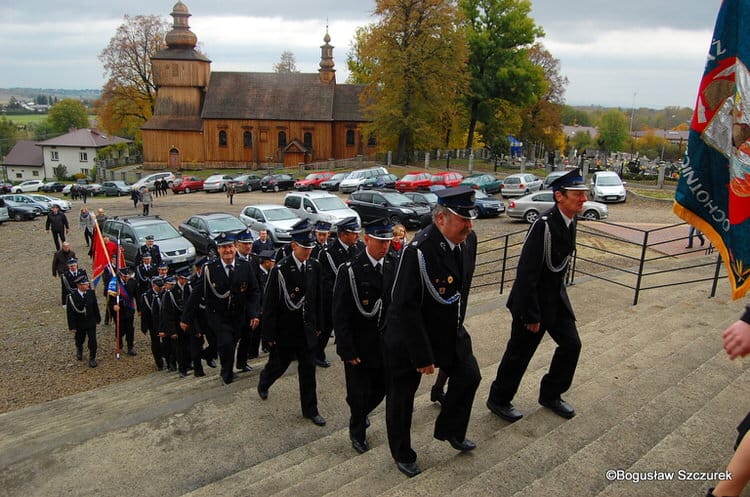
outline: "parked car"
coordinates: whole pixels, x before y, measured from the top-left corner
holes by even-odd
[[[437,195],[432,192],[404,192],[403,194],[414,202],[420,204],[428,206],[432,209],[437,203]]]
[[[432,184],[432,176],[430,173],[422,171],[406,173],[402,178],[395,183],[395,189],[402,193],[408,191],[428,190],[430,185]]]
[[[491,195],[481,190],[477,190],[475,196],[475,201],[479,218],[496,217],[505,211],[505,206],[502,200]]]
[[[49,193],[57,193],[61,192],[65,186],[65,184],[61,182],[54,181],[45,183],[39,189],[39,191]]]
[[[125,196],[130,195],[131,189],[131,185],[121,180],[116,180],[112,181],[106,181],[101,184],[101,193],[107,196]]]
[[[324,172],[318,172],[309,174],[303,179],[299,180],[295,182],[294,187],[297,190],[312,190],[320,187],[321,183],[331,178],[335,173],[328,171]]]
[[[9,220],[10,218],[8,207],[5,205],[5,201],[1,198],[0,199],[0,225],[4,222]]]
[[[552,191],[544,190],[539,192],[533,193],[510,201],[505,212],[509,218],[522,219],[529,223],[532,223],[537,220],[539,216],[550,209],[554,206],[554,195]],[[586,201],[582,213],[577,217],[589,220],[596,220],[608,218],[608,209],[606,205],[598,202]]]
[[[231,214],[218,212],[193,215],[184,222],[179,225],[178,230],[182,236],[191,242],[196,249],[198,253],[206,254],[211,258],[219,257],[215,239],[221,232],[230,232],[234,234],[240,233],[246,230],[247,226],[237,217]]]
[[[262,178],[260,183],[261,189],[264,192],[271,190],[275,192],[282,190],[287,190],[293,188],[295,181],[293,177],[287,174],[271,174],[273,175],[268,175]]]
[[[172,184],[171,189],[174,194],[183,193],[189,193],[203,190],[204,184],[204,179],[194,176],[185,176],[180,178],[176,178]]]
[[[40,214],[48,214],[51,210],[51,206],[48,202],[35,200],[28,195],[24,194],[12,193],[14,194],[7,194],[2,197],[7,200],[11,200],[20,204],[28,205],[34,207],[40,211]]]
[[[43,214],[39,207],[33,206],[27,204],[16,202],[10,199],[4,198],[0,198],[0,202],[4,203],[5,207],[7,208],[10,219],[17,221],[32,220]]]
[[[185,238],[167,221],[157,216],[146,216],[135,215],[120,217],[111,217],[106,220],[102,228],[102,233],[109,235],[112,240],[119,240],[124,251],[126,264],[134,267],[137,252],[141,245],[145,245],[145,236],[152,235],[160,249],[162,260],[168,264],[172,270],[191,265],[195,259],[196,255],[195,247]]]
[[[562,171],[554,171],[548,174],[544,179],[542,189],[547,189],[545,190],[551,189],[551,185],[553,181],[569,172],[564,170]]]
[[[482,173],[484,174],[476,174],[463,179],[460,184],[470,186],[475,189],[479,190],[480,189],[488,193],[495,193],[499,192],[502,184],[502,181],[490,174]]]
[[[234,181],[235,189],[236,193],[246,192],[250,192],[254,190],[260,190],[260,183],[262,178],[258,175],[254,174],[243,174],[235,177],[233,181]]]
[[[176,178],[172,172],[159,172],[150,174],[138,180],[131,185],[131,190],[139,190],[144,186],[150,190],[154,190],[154,184],[156,180],[162,181],[160,180],[166,179],[170,188]]]
[[[360,184],[359,188],[360,190],[375,189],[395,189],[395,185],[398,180],[397,176],[393,174],[385,174],[368,178]]]
[[[70,192],[73,186],[85,188],[88,192],[88,196],[94,196],[102,193],[102,185],[97,183],[89,183],[87,184],[83,183],[77,183],[73,184],[69,184],[64,187],[61,193],[66,196],[70,195]]]
[[[12,193],[19,193],[34,192],[38,191],[45,183],[41,180],[26,180],[12,187],[11,190]]]
[[[338,191],[340,183],[347,177],[349,173],[345,172],[334,174],[329,180],[323,181],[320,185],[320,190],[334,191]]]
[[[502,182],[500,193],[505,197],[514,197],[526,195],[538,191],[542,188],[543,180],[532,174],[528,173],[518,173],[507,176]]]
[[[592,200],[604,202],[625,202],[627,194],[625,184],[615,172],[611,171],[598,171],[593,173],[590,184]]]
[[[343,193],[350,193],[358,189],[361,184],[368,178],[389,173],[387,169],[383,167],[373,167],[375,168],[370,168],[355,170],[349,173],[349,174],[339,185],[339,190]]]
[[[66,212],[72,210],[72,203],[66,199],[62,199],[41,194],[27,194],[34,201],[46,203],[51,208],[52,205],[57,205],[62,211]]]
[[[294,212],[298,216],[303,219],[308,219],[313,223],[321,220],[334,224],[348,217],[355,216],[359,221],[359,215],[351,209],[337,196],[333,194],[325,192],[293,192],[286,195],[284,201],[284,205]]]
[[[228,187],[229,183],[233,182],[233,177],[229,175],[216,174],[218,175],[212,175],[205,179],[203,183],[203,189],[206,193],[217,192],[226,192]]]
[[[463,181],[464,177],[461,173],[448,171],[446,172],[442,172],[436,173],[432,175],[432,185],[442,185],[446,187],[452,187],[457,186]]]
[[[301,219],[298,215],[286,207],[274,204],[260,204],[258,205],[249,205],[243,208],[239,217],[254,233],[258,233],[263,229],[267,230],[269,236],[275,245],[289,243],[292,239],[290,233],[292,226]]]
[[[431,209],[427,206],[413,202],[410,198],[396,191],[382,191],[367,190],[352,192],[347,203],[352,209],[356,211],[364,222],[384,217],[389,219],[394,224],[400,223],[407,227],[420,227],[425,216],[430,216]]]

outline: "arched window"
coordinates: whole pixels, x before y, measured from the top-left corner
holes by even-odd
[[[220,131],[219,132],[219,146],[224,147],[228,146],[227,145],[227,135],[226,131],[222,130]]]
[[[245,148],[252,148],[252,133],[249,131],[245,131],[243,134],[243,143]]]
[[[287,144],[287,139],[286,134],[283,130],[278,133],[278,144],[279,148],[285,147]]]
[[[310,132],[305,132],[304,135],[304,143],[305,147],[309,149],[312,148],[312,140],[313,142],[312,133]]]
[[[351,130],[351,129],[346,131],[346,145],[349,146],[354,146],[355,144],[355,135],[354,130]]]

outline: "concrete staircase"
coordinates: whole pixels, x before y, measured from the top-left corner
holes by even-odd
[[[268,401],[260,401],[255,389],[262,361],[255,362],[256,372],[246,373],[230,386],[221,386],[215,369],[206,378],[179,379],[176,374],[156,373],[116,385],[0,415],[0,495],[19,496],[265,496],[527,496],[702,496],[713,481],[679,481],[679,472],[722,472],[731,456],[737,422],[748,412],[750,373],[743,361],[728,362],[721,347],[721,331],[738,317],[745,303],[730,301],[725,281],[720,286],[718,298],[708,299],[708,284],[654,290],[642,295],[639,306],[629,306],[633,295],[614,285],[595,280],[581,281],[568,289],[578,317],[583,349],[573,388],[565,397],[579,412],[571,421],[560,418],[537,405],[538,386],[554,349],[549,337],[542,342],[514,402],[526,416],[515,424],[504,423],[483,406],[509,333],[510,317],[504,307],[505,298],[494,291],[472,295],[467,322],[483,376],[468,433],[479,448],[463,455],[431,437],[438,406],[429,401],[430,376],[422,382],[415,405],[412,439],[424,474],[409,480],[397,471],[388,451],[382,405],[370,416],[372,425],[368,432],[371,450],[360,456],[350,447],[342,364],[318,372],[319,407],[329,424],[321,429],[300,416],[296,371],[291,370],[272,387]],[[606,471],[619,469],[636,473],[652,471],[674,472],[674,481],[609,481]]]

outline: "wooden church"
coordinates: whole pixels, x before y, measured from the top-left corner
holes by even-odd
[[[318,73],[211,72],[211,61],[196,50],[197,38],[187,25],[190,14],[186,5],[179,1],[173,7],[173,28],[166,36],[166,47],[151,58],[153,75],[157,90],[154,114],[142,127],[144,167],[152,169],[172,169],[229,168],[256,169],[267,164],[282,164],[292,166],[314,162],[373,155],[376,150],[376,141],[363,135],[363,125],[367,122],[359,104],[364,85],[336,84],[332,47],[329,34],[325,34]]]

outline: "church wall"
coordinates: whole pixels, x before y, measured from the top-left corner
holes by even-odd
[[[170,164],[170,152],[174,147],[179,153],[179,164],[181,169],[191,169],[204,167],[205,159],[202,137],[200,132],[186,131],[142,130],[144,161],[144,167],[150,169],[172,168]]]

